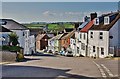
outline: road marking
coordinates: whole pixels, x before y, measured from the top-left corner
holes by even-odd
[[[101,65],[107,72],[110,77],[114,77],[114,76],[111,72],[105,65],[101,64]]]
[[[101,66],[94,61],[93,62],[98,68],[102,76],[103,77],[107,77],[104,71]]]

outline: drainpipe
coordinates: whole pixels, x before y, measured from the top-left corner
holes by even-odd
[[[88,55],[88,31],[87,33],[87,40],[86,51],[86,58]]]

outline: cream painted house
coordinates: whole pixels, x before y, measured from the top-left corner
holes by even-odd
[[[104,58],[108,56],[112,56],[110,55],[114,56],[116,53],[114,48],[117,46],[120,46],[119,42],[120,38],[119,39],[120,33],[119,31],[120,27],[119,23],[120,21],[120,12],[113,12],[115,13],[111,13],[106,16],[102,16],[97,18],[94,20],[94,24],[92,28],[89,30],[88,35],[88,56],[93,57]]]

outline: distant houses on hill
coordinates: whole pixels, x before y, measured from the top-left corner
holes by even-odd
[[[59,34],[55,36],[50,39],[48,39],[48,43],[47,50],[51,50],[53,52],[58,52],[62,51],[66,52],[68,48],[70,48],[73,54],[73,56],[83,56],[99,58],[103,58],[111,56],[120,56],[119,49],[120,51],[120,43],[119,39],[120,35],[119,29],[120,29],[119,23],[120,25],[120,12],[118,11],[116,12],[114,12],[103,14],[100,16],[98,16],[96,12],[90,14],[90,17],[85,16],[84,21],[76,26],[80,26],[75,29],[68,32],[65,32],[65,31],[61,34]]]
[[[100,15],[99,17],[96,12],[90,14],[90,17],[86,16],[84,18],[83,22],[76,22],[72,23],[74,26],[74,28],[64,28],[62,31],[58,32],[53,32],[55,31],[49,32],[45,30],[49,28],[33,29],[29,29],[27,28],[23,25],[11,19],[1,19],[1,26],[0,26],[2,29],[0,32],[0,41],[2,41],[2,43],[0,45],[8,45],[9,40],[8,38],[8,34],[12,33],[10,32],[14,32],[18,35],[19,39],[18,38],[19,46],[23,48],[24,48],[24,54],[30,54],[35,53],[35,50],[44,50],[45,48],[46,52],[52,51],[50,52],[54,53],[58,53],[63,52],[65,53],[69,51],[72,51],[72,55],[75,56],[82,56],[98,58],[103,58],[111,56],[120,56],[120,30],[119,32],[120,26],[120,12],[119,10],[116,12],[112,12]],[[35,24],[34,22],[33,24]],[[61,25],[61,22],[60,23]]]

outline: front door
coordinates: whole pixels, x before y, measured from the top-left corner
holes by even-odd
[[[99,47],[97,47],[97,58],[99,58]]]

